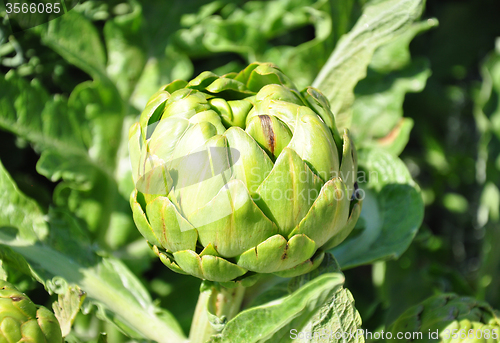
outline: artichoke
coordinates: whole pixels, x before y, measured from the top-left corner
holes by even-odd
[[[407,333],[406,339],[402,336],[397,340],[408,342],[412,341],[452,343],[487,343],[500,342],[500,319],[497,314],[487,303],[476,300],[470,297],[461,297],[455,294],[440,294],[429,298],[421,303],[407,310],[389,327],[386,337],[390,334],[393,340],[397,339],[397,335]],[[414,335],[420,333],[420,338]]]
[[[189,82],[177,80],[163,87],[151,97],[138,122],[130,128],[129,147],[135,188],[130,199],[136,226],[165,265],[174,271],[217,282],[252,280],[265,272],[287,277],[308,273],[321,263],[325,251],[342,242],[352,230],[360,214],[362,204],[356,193],[357,159],[355,149],[347,129],[340,136],[327,100],[319,91],[310,87],[299,93],[292,83],[276,66],[266,63],[253,63],[240,72],[221,76],[205,71]]]
[[[52,312],[45,307],[36,305],[24,294],[20,292],[12,285],[6,281],[0,280],[0,343],[15,343],[19,342],[40,343],[59,343],[63,342],[61,331],[58,321]]]

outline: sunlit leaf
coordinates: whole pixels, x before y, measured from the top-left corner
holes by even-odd
[[[359,196],[364,197],[361,215],[359,220],[350,236],[342,244],[331,250],[343,269],[374,262],[380,260],[394,259],[399,257],[409,246],[420,226],[423,219],[423,201],[418,187],[412,179],[404,163],[396,157],[380,149],[368,149],[359,151],[358,158],[361,170],[358,174],[358,183],[361,189]]]
[[[354,101],[354,88],[358,82],[366,76],[367,69],[377,48],[387,43],[410,28],[412,23],[420,16],[423,6],[423,0],[388,0],[369,3],[365,8],[361,17],[351,31],[340,39],[334,51],[312,85],[321,90],[330,101],[332,107],[332,111],[335,115],[338,129],[342,129],[351,125],[352,109],[351,107]]]

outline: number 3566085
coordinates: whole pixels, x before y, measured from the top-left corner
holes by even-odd
[[[24,14],[31,13],[60,13],[61,10],[60,3],[37,3],[39,4],[31,3],[32,4],[24,3],[6,3],[6,13],[8,14],[15,13],[13,14],[22,13],[26,13]]]

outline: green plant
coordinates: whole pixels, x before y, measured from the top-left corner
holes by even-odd
[[[12,285],[6,281],[0,280],[0,340],[3,342],[32,342],[37,343],[62,342],[62,335],[59,323],[53,313],[43,306],[36,306],[27,296],[20,292]]]
[[[413,341],[417,339],[427,342],[437,341],[446,342],[498,342],[500,339],[500,319],[498,315],[487,303],[478,301],[469,297],[460,297],[454,294],[441,294],[432,297],[404,312],[393,324],[388,327],[388,331],[396,338],[398,334],[401,335],[400,341]],[[403,339],[405,333],[407,336]]]
[[[413,242],[424,216],[422,193],[412,177],[421,164],[405,151],[413,125],[426,146],[426,154],[445,184],[455,180],[446,168],[463,173],[470,158],[447,165],[439,134],[422,128],[418,115],[406,116],[419,106],[407,107],[408,93],[422,91],[431,73],[427,58],[410,55],[410,44],[415,36],[437,26],[435,18],[419,21],[425,1],[413,0],[333,1],[319,0],[237,1],[85,1],[52,21],[21,32],[11,32],[17,17],[9,18],[2,6],[0,30],[0,162],[0,279],[9,281],[39,304],[53,308],[66,342],[289,342],[295,340],[364,342],[361,328],[379,333],[408,307],[431,293],[450,288],[457,292],[483,294],[494,302],[496,253],[485,249],[485,263],[478,279],[470,282],[446,266],[443,258],[453,249],[424,226]],[[321,227],[340,217],[339,235],[313,228],[297,246],[297,259],[283,268],[256,268],[255,260],[238,269],[246,251],[270,239],[274,231],[242,241],[240,251],[225,251],[237,240],[204,238],[174,239],[163,233],[158,207],[166,204],[188,218],[186,222],[199,230],[225,213],[223,205],[196,218],[196,210],[214,197],[214,188],[236,184],[237,166],[233,161],[220,165],[187,148],[194,140],[184,143],[167,165],[154,158],[163,154],[164,144],[181,142],[170,135],[153,142],[175,122],[198,121],[206,128],[192,138],[224,134],[211,141],[222,155],[245,159],[246,150],[232,144],[226,132],[252,131],[250,142],[260,142],[260,167],[276,168],[291,148],[307,162],[302,168],[322,178],[317,190],[333,182],[351,194],[358,183],[357,198],[364,201],[358,220],[359,201],[344,199],[342,216],[317,215]],[[283,138],[270,145],[258,124],[270,105],[284,100],[283,109],[297,109],[316,122],[329,147],[316,138],[294,145],[289,122],[269,119]],[[495,67],[494,59],[484,67],[485,85],[476,105],[478,122],[495,122],[496,83],[487,82]],[[289,204],[260,201],[256,195],[264,183],[259,179],[255,189],[247,185],[230,194],[245,195],[272,218],[271,228],[281,229]],[[193,258],[228,262],[237,273],[219,273],[216,263],[202,271],[181,263],[180,252],[187,251]],[[484,145],[490,150],[488,180],[495,180],[495,140],[488,146],[489,126],[484,124]],[[197,162],[212,161],[207,175],[180,167],[194,156]],[[312,157],[331,156],[327,167],[300,154],[309,144],[316,147]],[[495,208],[486,194],[481,214],[493,227]],[[323,169],[341,173],[343,168],[356,172],[356,179],[334,179],[335,175],[322,176]],[[456,211],[464,211],[464,199],[452,193],[444,203]],[[357,149],[357,165],[342,151],[353,141]],[[205,192],[203,201],[187,195],[194,184]],[[292,223],[278,238],[293,245]],[[160,259],[173,269],[213,281],[172,273]],[[293,224],[308,216],[303,207]],[[310,84],[318,91],[297,92]],[[461,92],[455,88],[449,93],[459,100]],[[344,228],[349,212],[353,226]],[[249,75],[235,74],[247,66]],[[280,70],[299,86],[293,87]],[[197,230],[185,230],[182,235],[193,235]],[[141,124],[128,131],[138,117]],[[174,193],[166,200],[171,186],[176,186]],[[426,188],[425,204],[431,204]],[[141,232],[153,246],[152,252]]]
[[[324,252],[341,243],[353,229],[361,210],[361,202],[356,199],[357,156],[347,128],[341,139],[326,98],[313,87],[300,92],[275,65],[253,63],[240,72],[220,77],[206,71],[187,83],[176,81],[165,86],[151,98],[138,123],[131,128],[129,143],[132,167],[136,188],[130,199],[136,225],[165,265],[174,271],[217,282],[255,279],[263,272],[285,277],[301,275],[318,267],[324,257]]]

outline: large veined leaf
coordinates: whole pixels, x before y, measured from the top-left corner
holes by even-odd
[[[127,164],[117,164],[119,147],[122,141],[123,105],[114,95],[115,91],[99,82],[86,82],[79,85],[67,100],[60,96],[50,96],[35,80],[30,84],[17,75],[13,70],[0,78],[0,88],[2,92],[0,99],[0,127],[12,132],[30,142],[41,154],[36,171],[54,181],[62,179],[63,183],[59,184],[54,195],[54,201],[62,206],[66,206],[86,222],[90,231],[99,232],[104,236],[97,238],[105,246],[116,246],[123,243],[128,234],[136,234],[130,215],[127,199],[130,189],[120,190],[115,174],[124,169],[130,169]],[[98,204],[107,204],[105,208]]]
[[[359,221],[350,236],[342,244],[331,250],[343,269],[370,263],[377,261],[397,258],[408,248],[423,220],[423,203],[419,188],[412,179],[405,165],[400,159],[381,149],[374,149],[360,150],[358,157],[361,173],[358,173],[358,183],[361,189],[359,196],[364,197],[362,210]]]
[[[430,70],[426,59],[418,58],[412,61],[410,56],[409,44],[416,35],[438,25],[436,19],[429,19],[412,25],[389,42],[376,50],[368,67],[367,76],[357,84],[354,90],[355,96],[351,129],[358,148],[365,146],[379,146],[395,155],[399,155],[407,144],[413,123],[412,119],[403,117],[403,103],[407,92],[418,92],[422,91],[430,74]]]
[[[2,191],[0,195],[0,206],[5,210],[0,213],[0,251],[3,261],[18,260],[22,257],[38,274],[38,278],[43,275],[42,281],[47,284],[53,277],[62,278],[71,284],[76,284],[105,312],[113,313],[112,320],[131,337],[150,339],[157,342],[183,342],[183,334],[174,318],[167,312],[156,307],[144,287],[122,262],[113,258],[104,258],[96,255],[78,227],[77,223],[71,215],[63,210],[57,210],[47,216],[41,212],[35,202],[20,192],[0,163],[0,183]]]
[[[228,322],[220,334],[212,338],[211,342],[263,342],[276,343],[300,341],[306,339],[310,342],[364,342],[363,336],[358,334],[361,323],[361,319],[354,306],[354,300],[348,289],[342,287],[344,277],[339,271],[338,265],[334,258],[328,254],[318,269],[308,274],[292,279],[288,286],[290,294],[260,305],[247,309]],[[277,289],[283,287],[278,283]]]
[[[351,125],[352,107],[354,100],[354,95],[353,91],[358,81],[364,78],[368,67],[377,48],[387,43],[410,28],[412,23],[421,16],[424,0],[387,0],[385,1],[375,1],[368,4],[365,8],[362,15],[352,30],[341,38],[329,59],[314,81],[313,86],[321,90],[329,100],[336,118],[338,128],[342,129]]]
[[[98,32],[95,26],[77,11],[73,10],[60,17],[45,24],[35,27],[35,30],[40,33],[43,41],[71,63],[77,66],[88,73],[95,78],[100,78],[102,82],[108,79],[105,72],[106,58],[106,53]]]
[[[339,289],[344,280],[342,274],[334,274],[332,275],[324,275],[309,283],[295,293],[279,300],[244,311],[227,323],[220,336],[214,339],[213,342],[284,342],[291,341],[290,335],[290,331],[297,327],[298,331],[316,311],[318,307],[328,299],[333,293]]]

